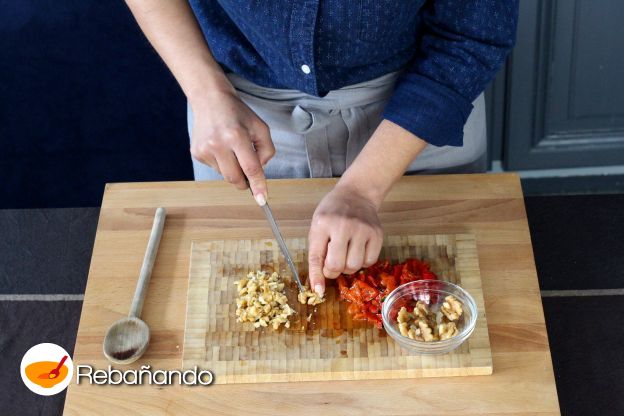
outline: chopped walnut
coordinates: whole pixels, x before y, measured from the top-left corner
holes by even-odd
[[[298,297],[298,301],[302,304],[313,305],[317,305],[325,301],[325,298],[320,296],[315,292],[310,290],[308,287],[304,287],[305,291],[303,292],[299,292]]]
[[[258,271],[256,272],[250,272],[246,277],[235,282],[238,292],[238,296],[236,300],[237,307],[236,314],[238,322],[248,322],[253,323],[255,328],[271,326],[274,329],[278,329],[283,323],[286,328],[290,328],[290,323],[287,318],[295,312],[288,304],[288,300],[284,292],[284,284],[277,273],[272,273],[269,277],[265,271]]]
[[[461,316],[463,312],[462,305],[454,296],[450,295],[445,298],[445,300],[440,309],[440,310],[448,320],[453,322],[458,321]]]
[[[428,305],[419,300],[414,307],[413,312],[409,312],[406,307],[401,307],[397,315],[398,329],[402,336],[407,337],[414,340],[428,342],[448,339],[456,336],[459,332],[456,324],[463,312],[461,303],[454,296],[448,296],[440,309],[442,316],[441,322],[438,324],[436,320],[436,314],[429,309]]]

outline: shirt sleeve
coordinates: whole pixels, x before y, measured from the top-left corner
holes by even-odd
[[[383,118],[392,121],[425,141],[436,146],[450,145],[460,147],[463,143],[463,127],[472,109],[472,103],[495,75],[514,44],[518,15],[518,0],[433,0],[423,6],[422,21],[423,27],[418,51],[414,60],[397,82],[396,88],[384,111]]]

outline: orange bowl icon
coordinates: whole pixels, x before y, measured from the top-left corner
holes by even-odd
[[[40,361],[29,364],[25,369],[25,373],[29,380],[45,388],[50,388],[64,380],[67,376],[68,372],[67,366],[63,365],[59,368],[59,373],[57,377],[52,371],[58,366],[59,362],[49,361]]]

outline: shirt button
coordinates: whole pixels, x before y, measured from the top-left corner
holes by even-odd
[[[311,73],[311,69],[307,64],[306,66],[305,64],[301,66],[301,71],[305,74],[309,74]]]

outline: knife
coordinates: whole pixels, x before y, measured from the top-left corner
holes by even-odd
[[[290,253],[283,237],[280,231],[277,223],[274,217],[271,209],[267,201],[261,207],[265,215],[276,240],[286,260],[295,280],[300,292],[305,292],[305,289],[302,283],[298,274],[297,269],[293,261]],[[253,191],[252,194],[253,197]]]

